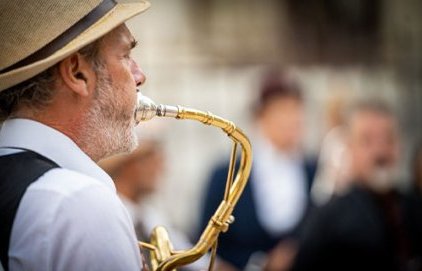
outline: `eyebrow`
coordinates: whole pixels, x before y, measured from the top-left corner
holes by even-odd
[[[130,45],[130,49],[131,49],[135,48],[138,44],[138,41],[134,39],[132,39]]]

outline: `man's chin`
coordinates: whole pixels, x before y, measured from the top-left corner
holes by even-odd
[[[111,144],[110,149],[110,153],[106,156],[110,156],[122,154],[126,154],[130,153],[135,150],[138,145],[138,142],[134,127],[134,125],[130,124],[131,128],[127,126],[116,133],[112,139],[110,139]]]

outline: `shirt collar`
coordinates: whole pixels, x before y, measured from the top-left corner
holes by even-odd
[[[5,120],[0,131],[0,147],[19,148],[31,150],[57,163],[60,167],[79,172],[94,178],[100,181],[115,192],[116,188],[110,176],[105,172],[85,153],[80,149],[74,141],[59,131],[39,122],[27,119],[17,119]]]
[[[282,161],[297,162],[301,161],[302,159],[301,155],[297,152],[292,153],[288,153],[278,150],[270,140],[259,131],[258,131],[253,134],[252,141],[254,149],[254,156],[262,158],[266,160],[270,160],[282,162]]]

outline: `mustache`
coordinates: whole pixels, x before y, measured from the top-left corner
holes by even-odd
[[[382,168],[387,167],[391,165],[391,159],[388,157],[384,155],[380,155],[375,158],[374,163],[375,166],[378,167]]]

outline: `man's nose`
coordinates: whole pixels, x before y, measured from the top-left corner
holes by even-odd
[[[144,73],[140,67],[137,64],[134,60],[131,60],[131,70],[132,74],[137,86],[144,84],[146,77]]]

